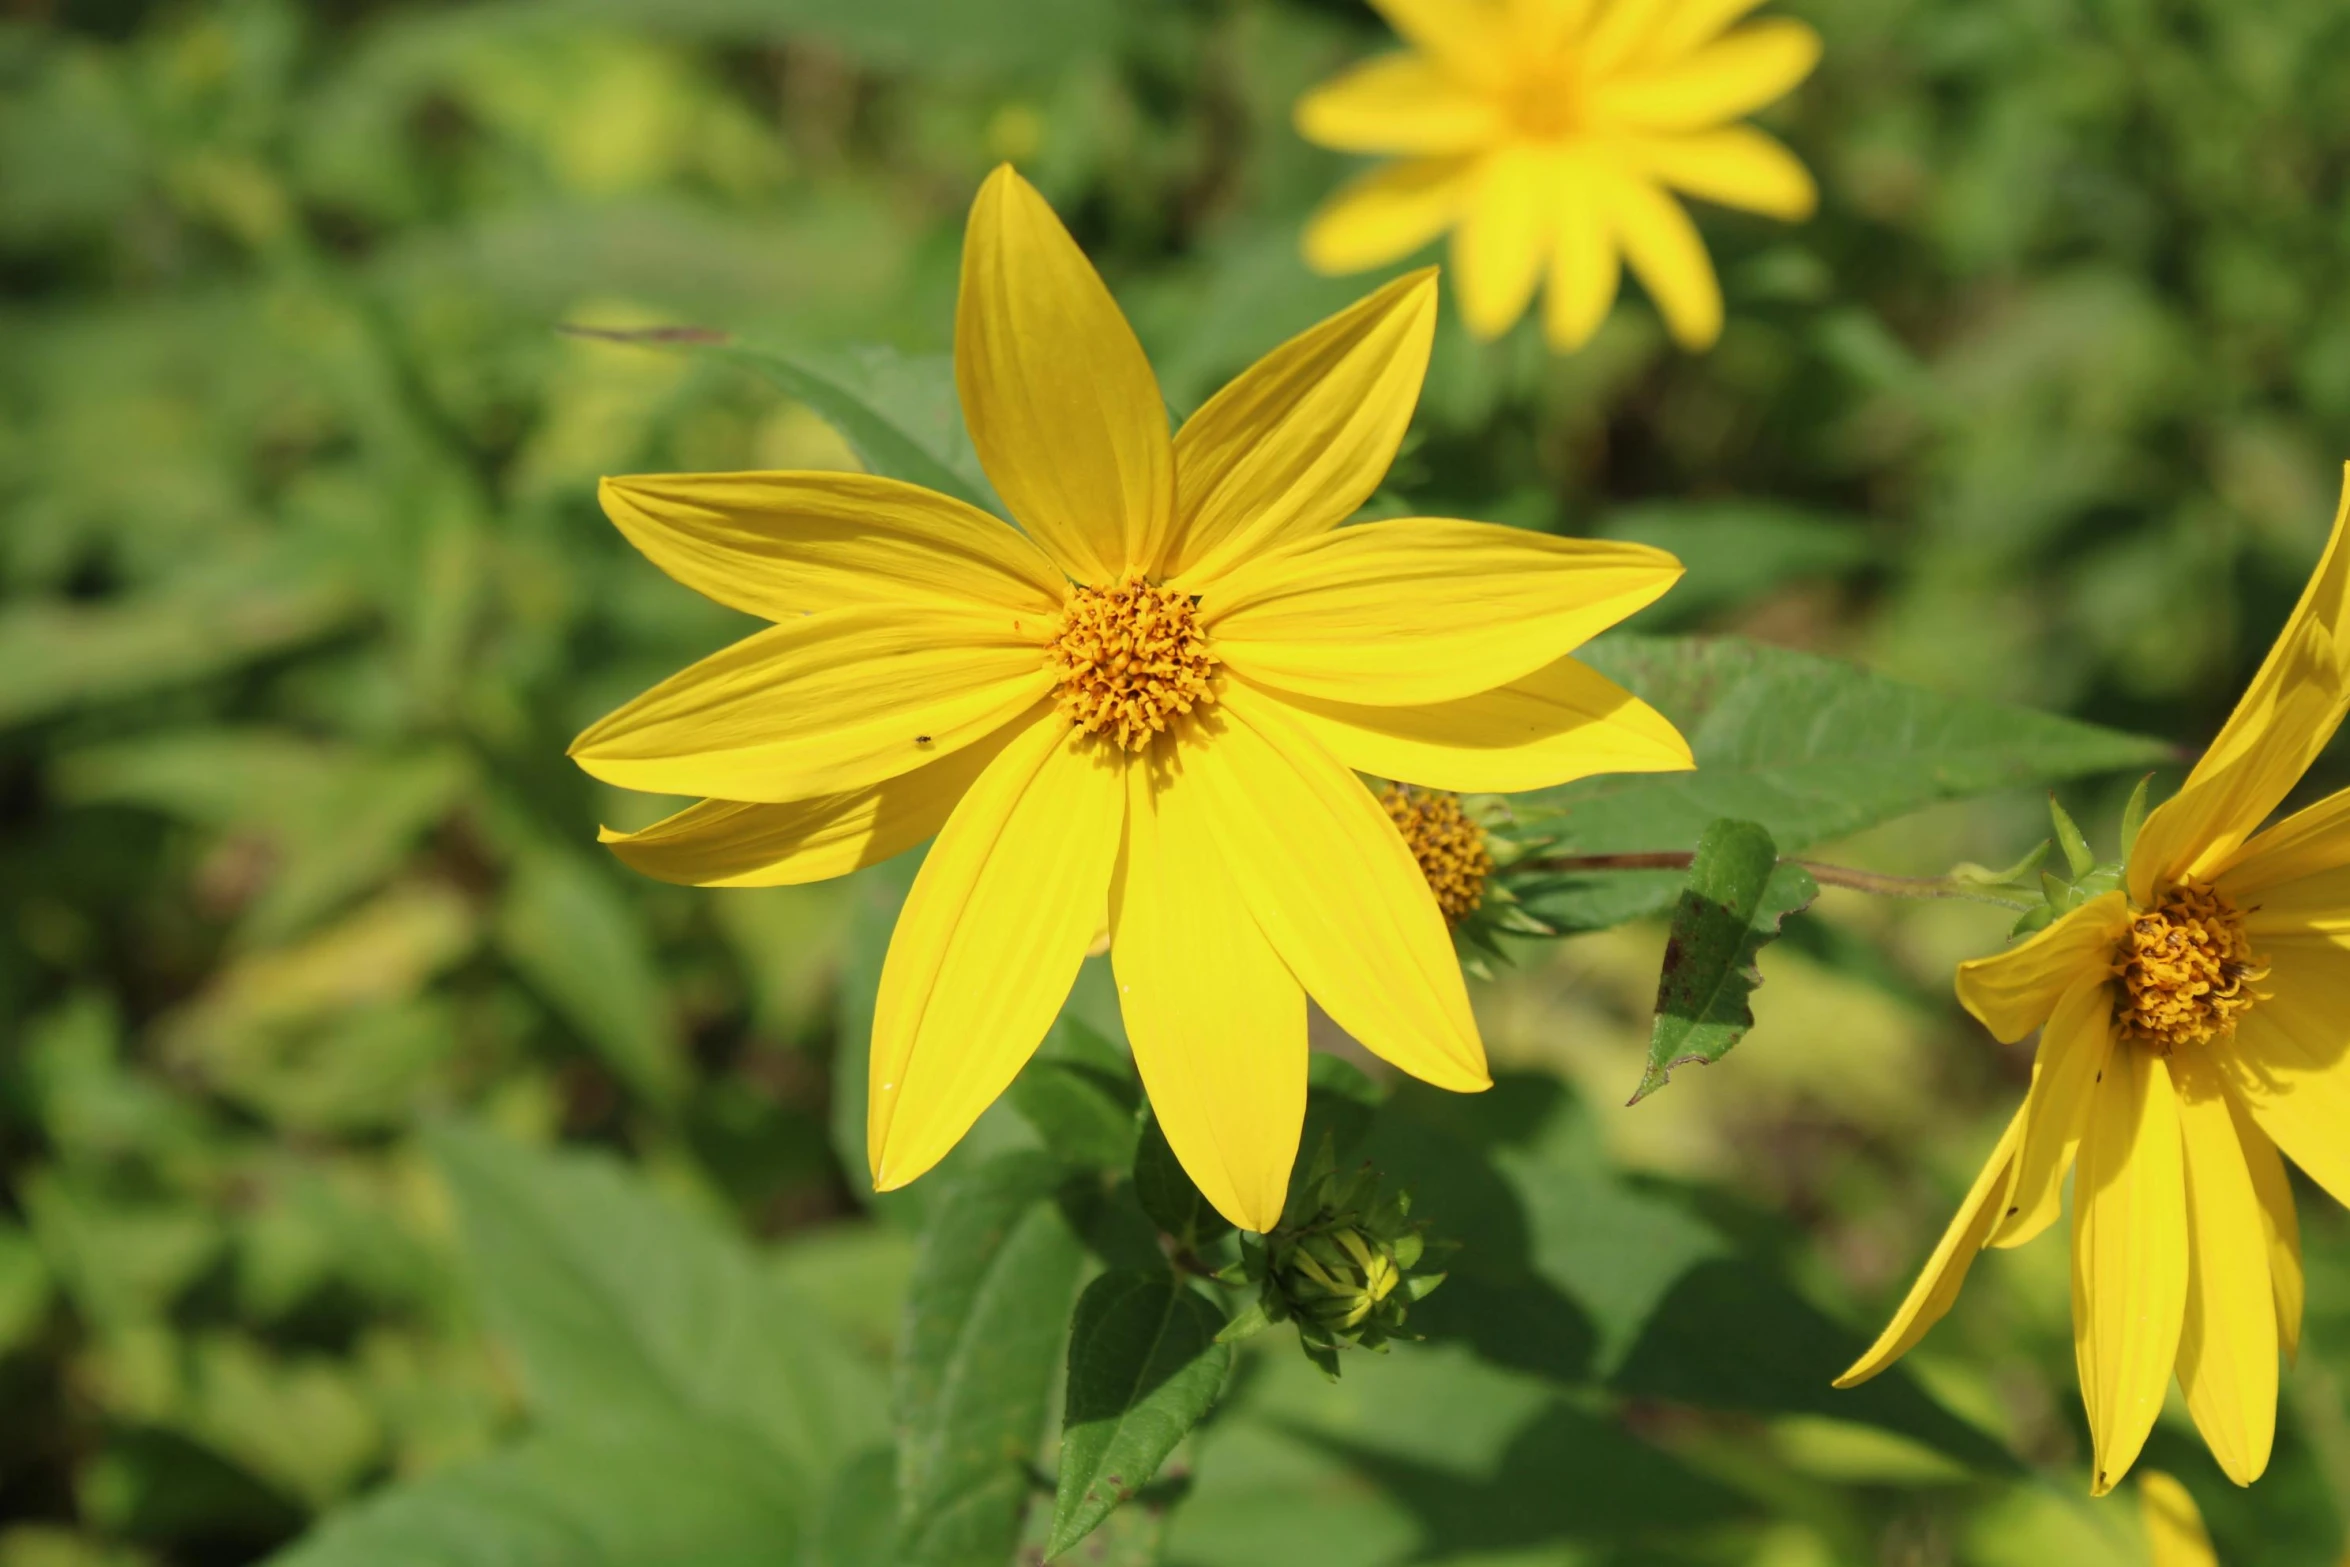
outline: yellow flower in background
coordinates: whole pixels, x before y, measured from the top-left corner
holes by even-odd
[[[1610,311],[1627,261],[1685,349],[1704,350],[1720,336],[1722,293],[1702,240],[1675,193],[1792,221],[1810,216],[1818,198],[1809,172],[1780,142],[1736,120],[1790,92],[1816,65],[1821,41],[1808,25],[1781,17],[1735,26],[1761,0],[1371,0],[1412,48],[1364,63],[1302,97],[1295,110],[1299,133],[1326,148],[1397,157],[1343,187],[1309,221],[1304,252],[1315,269],[1336,275],[1391,263],[1450,230],[1452,280],[1467,326],[1480,337],[1495,338],[1518,320],[1543,284],[1547,340],[1563,352],[1586,344]]]
[[[2153,1567],[2217,1567],[2217,1556],[2197,1506],[2183,1485],[2167,1473],[2150,1470],[2139,1480],[2141,1515],[2148,1540]]]
[[[2093,1490],[2106,1493],[2139,1455],[2175,1371],[2196,1424],[2225,1472],[2247,1485],[2265,1470],[2273,1437],[2279,1354],[2297,1350],[2304,1287],[2294,1200],[2279,1149],[2339,1202],[2350,1200],[2350,790],[2258,831],[2340,726],[2350,701],[2350,488],[2323,559],[2255,680],[2178,795],[2154,811],[2129,849],[2123,887],[2085,904],[2006,953],[1960,967],[1960,1001],[2003,1042],[2042,1030],[2028,1096],[1891,1325],[1839,1385],[1864,1381],[1913,1345],[1953,1302],[1977,1251],[2029,1241],[2059,1216],[2064,1175],[2073,1169],[2073,1312],[2080,1382],[2095,1446]]]
[[[878,1189],[898,1188],[933,1166],[1009,1083],[1053,1022],[1089,945],[1104,925],[1134,1058],[1170,1143],[1204,1193],[1237,1225],[1265,1231],[1282,1209],[1307,1094],[1306,996],[1370,1049],[1421,1079],[1464,1092],[1488,1086],[1484,1052],[1438,904],[1396,827],[1355,771],[1447,789],[1515,792],[1597,772],[1686,769],[1688,748],[1661,716],[1567,655],[1587,638],[1657,598],[1680,574],[1671,556],[1637,545],[1564,539],[1481,523],[1413,518],[1338,528],[1375,490],[1410,422],[1433,336],[1433,275],[1407,276],[1276,349],[1213,397],[1172,436],[1154,373],[1106,288],[1040,196],[1007,166],[982,187],[966,231],[956,337],[957,387],[980,461],[1023,533],[959,501],[886,478],[825,472],[608,479],[606,512],[648,557],[690,588],[774,623],[658,686],[580,735],[571,753],[591,775],[626,788],[709,798],[639,833],[604,835],[625,862],[662,879],[721,887],[799,883],[840,875],[932,839],[885,959],[872,1037],[869,1158]]]

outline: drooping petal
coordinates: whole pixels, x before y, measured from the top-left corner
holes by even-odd
[[[946,602],[1048,618],[1060,610],[1067,580],[1035,546],[999,520],[960,501],[899,481],[863,474],[819,471],[627,476],[603,479],[598,494],[607,516],[646,557],[684,585],[722,604],[774,621],[856,603]]]
[[[1846,1389],[1875,1377],[1923,1339],[1956,1300],[1971,1267],[2000,1214],[2003,1195],[2011,1184],[2014,1155],[2022,1137],[2026,1111],[2019,1108],[1904,1300],[1872,1347],[1835,1381],[1835,1386]]]
[[[2249,1485],[2265,1471],[2272,1449],[2278,1388],[2277,1298],[2270,1277],[2267,1226],[2220,1076],[2206,1056],[2186,1049],[2173,1057],[2184,1165],[2190,1272],[2176,1371],[2196,1424],[2223,1470],[2239,1485]]]
[[[593,725],[575,740],[569,754],[590,775],[625,788],[739,801],[779,803],[863,789],[935,760],[998,730],[1050,688],[1035,626],[1016,633],[1014,616],[942,607],[858,606],[795,618],[754,634],[673,676]]]
[[[964,416],[982,465],[1013,516],[1073,578],[1097,584],[1114,583],[1128,571],[1154,571],[1173,517],[1173,460],[1165,405],[1142,348],[1096,271],[1036,190],[1005,164],[987,179],[974,203],[965,239],[956,322],[956,379]]]
[[[1234,672],[1289,692],[1355,704],[1400,705],[1456,700],[1521,678],[1561,658],[1597,633],[1657,599],[1681,574],[1680,564],[1666,553],[1633,543],[1566,538],[1484,523],[1409,517],[1329,532],[1246,562],[1227,575],[1203,605],[1217,652]]]
[[[2350,550],[2343,545],[2350,528],[2350,482],[2346,487],[2327,547],[2304,593],[2250,686],[2182,789],[2148,816],[2130,857],[2129,886],[2139,903],[2151,902],[2156,891],[2188,875],[2207,877],[2226,863],[2299,780],[2350,711]]]
[[[1691,352],[1710,347],[1720,336],[1724,309],[1719,283],[1699,233],[1682,205],[1653,180],[1634,172],[1618,170],[1608,185],[1611,222],[1628,263],[1658,308],[1676,342]]]
[[[1438,308],[1435,272],[1427,269],[1396,280],[1349,308],[1279,346],[1226,385],[1184,424],[1175,438],[1178,524],[1167,555],[1171,585],[1197,592],[1235,561],[1333,527],[1355,511],[1376,490],[1408,428],[1425,373]]]
[[[1174,1151],[1201,1192],[1225,1217],[1243,1229],[1265,1232],[1279,1222],[1305,1112],[1308,1056],[1305,993],[1249,913],[1225,861],[1228,850],[1207,794],[1189,774],[1201,745],[1161,742],[1150,761],[1129,767],[1128,833],[1111,895],[1112,956],[1127,1033],[1154,1112]]]
[[[2045,1028],[2034,1063],[2032,1085],[2027,1098],[2025,1128],[2017,1159],[2017,1175],[1990,1244],[2004,1248],[2023,1244],[2045,1230],[2061,1213],[2062,1184],[2072,1165],[2087,1120],[2093,1089],[2106,1067],[2113,1046],[2110,991],[2106,975],[2085,970],[2065,992]]]
[[[2189,1261],[2178,1103],[2166,1060],[2143,1049],[2115,1050],[2093,1098],[2090,1123],[2080,1145],[2074,1212],[2073,1305],[2078,1374],[2094,1446],[2092,1494],[2105,1495],[2128,1472],[2152,1427],[2175,1365],[2186,1303]]]
[[[1449,935],[1422,873],[1390,821],[1366,788],[1271,703],[1234,681],[1212,711],[1207,739],[1188,766],[1244,903],[1285,964],[1337,1024],[1391,1064],[1439,1087],[1474,1092],[1490,1085],[1481,1042]]]
[[[1473,335],[1487,340],[1500,336],[1522,316],[1542,275],[1550,229],[1551,155],[1534,145],[1519,142],[1503,145],[1477,159],[1469,175],[1452,241],[1452,277],[1463,320]]]
[[[1809,25],[1789,18],[1770,18],[1749,25],[1678,57],[1598,82],[1592,93],[1593,114],[1603,122],[1650,130],[1692,130],[1729,122],[1779,99],[1810,74],[1821,54],[1821,38]]]
[[[1583,664],[1567,657],[1501,687],[1446,703],[1373,707],[1268,691],[1322,746],[1347,767],[1376,777],[1465,793],[1507,793],[1547,787],[1593,774],[1680,771],[1695,767],[1687,742],[1661,714]]]
[[[1437,154],[1473,151],[1495,140],[1504,130],[1497,100],[1491,94],[1480,92],[1416,54],[1400,53],[1374,58],[1313,89],[1299,99],[1294,112],[1295,127],[1304,139],[1335,150],[1365,153]]]
[[[1381,266],[1414,253],[1451,227],[1459,217],[1468,189],[1467,173],[1474,160],[1463,157],[1428,157],[1377,166],[1342,185],[1310,218],[1303,235],[1303,252],[1308,265],[1324,275],[1339,275]]]
[[[2297,1357],[2305,1302],[2305,1279],[2296,1206],[2289,1175],[2273,1141],[2262,1131],[2240,1100],[2232,1092],[2226,1098],[2257,1200],[2260,1205],[2275,1303],[2279,1343],[2288,1361]]]
[[[2216,1551],[2190,1494],[2174,1477],[2159,1471],[2147,1471],[2140,1476],[2141,1513],[2152,1555],[2152,1567],[2219,1567]]]
[[[895,1190],[931,1168],[1009,1084],[1051,1026],[1102,921],[1126,812],[1123,754],[1050,715],[1017,736],[963,797],[923,863],[899,917],[882,969],[870,1051],[868,1154],[876,1190]]]
[[[933,762],[867,789],[778,805],[708,799],[636,832],[601,831],[598,839],[634,870],[667,882],[708,887],[761,887],[802,884],[832,878],[890,858],[937,834],[962,795],[1010,740],[1046,715],[1041,704],[993,734]]]
[[[1608,316],[1620,288],[1621,258],[1607,188],[1607,177],[1585,156],[1569,154],[1555,158],[1552,173],[1551,249],[1545,296],[1545,335],[1550,346],[1558,352],[1573,352],[1586,344]]]
[[[1700,132],[1641,138],[1631,144],[1646,172],[1678,192],[1722,205],[1791,221],[1806,219],[1817,209],[1818,189],[1807,168],[1780,141],[1750,126],[1734,125]]]
[[[2087,972],[2111,973],[2110,953],[2128,923],[2127,901],[2117,892],[2096,898],[2003,953],[1962,963],[1957,970],[1955,989],[1960,1003],[2003,1043],[2017,1043],[2045,1023],[2068,990]]]
[[[2340,948],[2321,942],[2271,937],[2258,951],[2270,966],[2268,976],[2257,985],[2263,998],[2239,1019],[2233,1039],[2214,1053],[2231,1089],[2270,1140],[2336,1200],[2350,1205],[2350,978]]]
[[[1370,0],[1399,36],[1444,70],[1467,83],[1493,83],[1508,71],[1510,38],[1506,13],[1494,0]]]

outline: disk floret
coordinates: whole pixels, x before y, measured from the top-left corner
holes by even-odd
[[[1484,830],[1464,812],[1459,796],[1448,792],[1423,790],[1393,784],[1381,795],[1381,803],[1398,828],[1434,894],[1448,925],[1457,925],[1481,906],[1494,865]]]
[[[1217,664],[1191,596],[1132,577],[1110,588],[1078,586],[1071,590],[1060,630],[1048,647],[1048,663],[1059,678],[1055,693],[1058,710],[1081,729],[1107,737],[1126,751],[1139,751],[1201,705],[1214,701],[1211,681]]]
[[[2171,889],[2154,907],[2136,914],[2120,941],[2115,960],[2123,992],[2116,1015],[2122,1034],[2166,1055],[2178,1047],[2198,1045],[2232,1032],[2238,1019],[2261,998],[2251,987],[2267,976],[2268,968],[2253,952],[2237,908],[2213,887],[2188,880]]]

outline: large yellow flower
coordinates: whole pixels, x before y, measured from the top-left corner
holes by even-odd
[[[1296,123],[1305,138],[1337,150],[1402,156],[1346,185],[1313,217],[1304,239],[1308,263],[1329,274],[1362,270],[1402,258],[1450,228],[1453,280],[1467,326],[1480,337],[1496,337],[1520,318],[1547,270],[1546,336],[1562,352],[1583,346],[1610,312],[1624,260],[1639,276],[1678,341],[1693,351],[1713,344],[1724,315],[1719,285],[1699,233],[1672,191],[1792,221],[1810,216],[1818,196],[1807,170],[1780,142],[1736,120],[1788,93],[1816,65],[1821,42],[1805,23],[1778,17],[1731,30],[1761,0],[1372,0],[1413,49],[1370,60],[1308,94],[1297,104]]]
[[[1954,1300],[1977,1251],[2031,1240],[2059,1216],[2063,1177],[2073,1169],[2073,1312],[2080,1382],[2095,1446],[2093,1488],[2101,1495],[2126,1473],[2147,1437],[2174,1369],[2198,1428],[2226,1473],[2247,1485],[2266,1468],[2273,1434],[2279,1351],[2297,1347],[2303,1292],[2296,1211],[2279,1148],[2338,1201],[2350,1201],[2350,790],[2258,831],[2335,733],[2350,703],[2350,489],[2324,557],[2253,683],[2178,795],[2153,812],[2129,850],[2123,888],[2092,900],[2008,952],[1960,967],[1961,1002],[2003,1042],[2042,1030],[2029,1094],[1914,1287],[1877,1344],[1840,1381],[1847,1386],[1874,1374],[1914,1344]]]
[[[935,1164],[1014,1077],[1052,1022],[1088,948],[1105,926],[1135,1060],[1169,1141],[1205,1194],[1237,1224],[1263,1231],[1278,1218],[1305,1108],[1307,995],[1366,1046],[1410,1073],[1454,1090],[1488,1086],[1483,1050],[1439,908],[1394,824],[1354,771],[1448,789],[1510,792],[1597,772],[1685,769],[1689,751],[1662,717],[1566,655],[1675,581],[1679,563],[1648,548],[1416,517],[1337,528],[1378,485],[1414,410],[1433,331],[1433,277],[1408,276],[1276,349],[1209,401],[1173,436],[1151,368],[1106,288],[1039,195],[1007,167],[981,189],[966,230],[955,361],[966,423],[988,476],[1025,534],[957,500],[883,478],[811,472],[608,479],[606,512],[648,557],[690,588],[775,623],[670,679],[588,729],[571,753],[589,774],[627,788],[710,797],[649,829],[605,837],[638,870],[703,886],[773,885],[834,877],[936,837],[899,919],[884,965],[872,1038],[869,1155],[877,1188],[898,1188]]]

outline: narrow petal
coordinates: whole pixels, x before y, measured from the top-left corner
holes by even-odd
[[[2219,1567],[2216,1552],[2196,1506],[2183,1485],[2165,1472],[2149,1471],[2140,1476],[2141,1514],[2151,1551],[2152,1567]]]
[[[1474,335],[1486,339],[1497,338],[1522,316],[1542,275],[1550,226],[1548,203],[1552,159],[1545,151],[1524,143],[1509,143],[1479,157],[1469,175],[1452,244],[1452,276],[1464,323]]]
[[[1243,901],[1282,960],[1332,1019],[1374,1053],[1437,1087],[1474,1092],[1490,1085],[1481,1041],[1447,930],[1426,882],[1395,828],[1365,787],[1272,704],[1233,681],[1212,713],[1212,732],[1189,766]]]
[[[2110,954],[2128,922],[2127,902],[2118,892],[2096,898],[2003,953],[1962,963],[1956,974],[1956,992],[1961,1004],[2003,1043],[2017,1043],[2047,1022],[2059,1001],[2086,972],[2112,973]]]
[[[1718,281],[1698,230],[1680,203],[1652,180],[1635,173],[1619,172],[1608,187],[1612,226],[1620,240],[1625,258],[1658,308],[1676,342],[1693,353],[1709,347],[1720,337],[1724,307]]]
[[[2249,840],[2214,872],[2217,884],[2246,915],[2246,929],[2256,938],[2269,934],[2350,934],[2350,790],[2344,790],[2312,804]]]
[[[1681,771],[1695,767],[1687,742],[1660,713],[1578,661],[1567,657],[1504,686],[1445,703],[1372,707],[1267,691],[1333,756],[1350,769],[1377,777],[1465,793],[1505,793],[1544,788],[1594,774]]]
[[[2150,902],[2156,890],[2188,875],[2207,876],[2228,862],[2325,748],[2350,706],[2350,551],[2343,544],[2350,527],[2350,482],[2346,485],[2327,547],[2296,608],[2242,699],[2180,792],[2149,815],[2130,858],[2130,888],[2138,902]]]
[[[1377,489],[1410,423],[1427,365],[1436,320],[1437,292],[1433,268],[1399,278],[1350,308],[1280,345],[1226,385],[1185,423],[1176,437],[1177,522],[1167,570],[1176,585],[1196,592],[1235,561],[1329,529],[1353,513]]]
[[[1125,818],[1124,755],[1051,716],[1014,738],[957,806],[917,874],[884,959],[873,1026],[867,1150],[877,1191],[899,1188],[934,1166],[1013,1079],[1052,1023],[1100,926]]]
[[[1453,225],[1462,211],[1472,159],[1432,156],[1377,166],[1340,187],[1311,217],[1303,235],[1303,252],[1308,265],[1324,275],[1340,275],[1382,266],[1418,251]]]
[[[2279,1376],[2276,1296],[2270,1276],[2267,1226],[2220,1075],[2205,1056],[2182,1050],[2173,1060],[2183,1152],[2190,1272],[2176,1372],[2196,1423],[2221,1468],[2239,1485],[2249,1485],[2265,1471],[2272,1450]]]
[[[2133,1464],[2158,1414],[2176,1361],[2188,1286],[2187,1232],[2178,1104],[2165,1059],[2142,1049],[2115,1050],[2094,1096],[2090,1124],[2080,1146],[2074,1217],[2073,1306],[2079,1379],[2095,1450],[2092,1494],[2106,1495]]]
[[[1633,543],[1566,538],[1477,522],[1409,517],[1332,531],[1247,562],[1227,575],[1203,605],[1217,652],[1234,672],[1292,693],[1357,704],[1402,705],[1456,700],[1530,675],[1661,596],[1682,573],[1672,555]]]
[[[1094,583],[1116,582],[1128,571],[1153,573],[1172,519],[1173,463],[1165,405],[1143,350],[1096,271],[1036,190],[1005,164],[988,178],[973,205],[965,240],[956,323],[956,376],[966,423],[987,476],[1015,517],[1073,578]]]
[[[1587,23],[1596,0],[1504,0],[1514,49],[1520,58],[1556,54],[1579,36]]]
[[[593,725],[573,742],[570,755],[590,775],[625,788],[739,801],[780,803],[863,789],[921,766],[993,733],[1042,696],[1052,683],[1039,649],[1040,627],[1015,625],[1013,617],[942,608],[855,607],[802,616],[756,633],[677,674]]]
[[[1804,165],[1778,140],[1749,126],[1737,125],[1688,134],[1642,138],[1631,144],[1641,165],[1655,178],[1679,192],[1725,206],[1795,222],[1810,217],[1817,208],[1818,188]]]
[[[1763,0],[1682,0],[1651,29],[1638,55],[1638,63],[1657,64],[1675,61],[1715,39],[1761,4]]]
[[[1676,0],[1610,0],[1596,11],[1579,47],[1580,62],[1591,81],[1602,82],[1623,70],[1627,64],[1643,55],[1647,45],[1676,4]]]
[[[1129,767],[1128,832],[1111,896],[1112,956],[1127,1031],[1151,1104],[1172,1148],[1204,1196],[1235,1225],[1261,1234],[1279,1221],[1304,1119],[1308,1060],[1305,993],[1249,913],[1225,861],[1228,850],[1207,794],[1188,773],[1200,746],[1160,743],[1150,764]]]
[[[2088,1115],[2093,1090],[2105,1070],[2113,1046],[2110,991],[2106,975],[2087,970],[2067,989],[2045,1028],[2035,1060],[2016,1177],[1990,1244],[2005,1248],[2020,1245],[2042,1233],[2060,1215],[2063,1180],[2073,1164]]]
[[[865,474],[772,472],[633,476],[603,479],[598,494],[607,516],[646,557],[682,584],[720,603],[774,621],[855,603],[945,603],[1047,617],[1059,612],[1067,579],[1035,546],[999,520],[961,502],[909,484]]]
[[[2263,1132],[2239,1099],[2231,1092],[2227,1100],[2255,1193],[2260,1204],[2276,1311],[2279,1343],[2288,1361],[2297,1357],[2305,1302],[2305,1279],[2296,1206],[2289,1175],[2273,1141]]]
[[[1296,104],[1294,126],[1304,139],[1335,150],[1366,153],[1438,154],[1473,151],[1499,138],[1504,128],[1496,99],[1441,71],[1420,55],[1402,52],[1368,60],[1306,93]]]
[[[2020,1107],[1915,1282],[1875,1344],[1834,1382],[1836,1387],[1849,1388],[1871,1379],[1913,1348],[1956,1300],[1976,1256],[1981,1251],[2001,1211],[2001,1198],[2011,1184],[2014,1156],[2022,1138],[2026,1111]]]
[[[1772,18],[1751,24],[1672,60],[1603,81],[1593,91],[1593,114],[1607,122],[1648,130],[1691,130],[1735,120],[1780,98],[1810,74],[1822,52],[1819,35],[1807,24],[1788,18]]]
[[[2231,1088],[2267,1137],[2338,1202],[2350,1200],[2350,1036],[2350,980],[2339,948],[2327,944],[2272,939],[2262,952],[2271,969],[2259,988],[2264,998],[2239,1020],[2233,1040],[2214,1052]]]
[[[1551,347],[1561,353],[1572,352],[1586,345],[1608,316],[1620,288],[1621,258],[1605,176],[1586,156],[1562,156],[1554,161],[1549,269],[1545,298],[1545,333]]]
[[[1443,69],[1467,83],[1492,83],[1504,77],[1510,64],[1508,50],[1511,43],[1505,10],[1493,0],[1370,0],[1373,5],[1402,39]]]
[[[600,832],[598,839],[633,869],[665,882],[712,887],[765,887],[822,881],[893,857],[937,834],[960,798],[1010,740],[1050,711],[1040,705],[998,732],[931,763],[866,789],[783,804],[706,800],[633,833]]]

